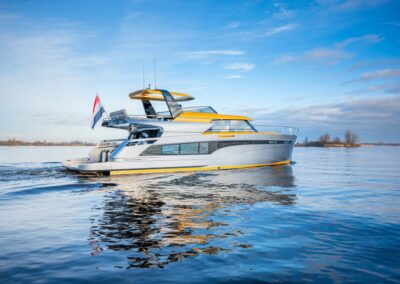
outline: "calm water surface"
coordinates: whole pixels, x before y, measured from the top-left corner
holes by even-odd
[[[112,177],[88,177],[70,174],[62,169],[60,161],[74,157],[85,156],[89,149],[84,147],[0,147],[0,283],[131,282],[207,283],[212,282],[237,283],[243,282],[400,283],[400,147],[368,147],[349,149],[295,148],[293,165],[241,170],[197,173],[161,174]]]

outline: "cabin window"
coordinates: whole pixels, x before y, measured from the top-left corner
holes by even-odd
[[[165,155],[175,155],[179,154],[179,144],[174,144],[170,145],[166,145],[162,146],[162,154]]]
[[[212,127],[207,131],[218,132],[241,131],[257,132],[254,128],[248,121],[244,120],[214,120],[212,123]]]
[[[201,143],[199,143],[199,153],[202,154],[208,154],[209,150],[209,143],[207,142],[203,143],[205,142]]]
[[[250,125],[248,121],[238,120],[230,120],[230,127],[231,131],[254,131],[254,130],[251,125]]]
[[[212,124],[211,131],[217,132],[222,131],[229,131],[230,129],[230,121],[228,120],[214,120]]]
[[[209,107],[205,107],[200,109],[199,108],[199,112],[204,113],[217,113],[213,108]]]
[[[185,144],[181,144],[180,147],[180,154],[185,155],[193,155],[198,154],[199,143],[187,143]]]
[[[183,108],[184,111],[191,112],[210,113],[217,113],[212,107],[208,106],[200,106],[196,107],[196,106],[194,107],[187,107]]]

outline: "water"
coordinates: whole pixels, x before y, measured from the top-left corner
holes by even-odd
[[[215,172],[143,175],[110,177],[88,177],[70,174],[62,169],[59,160],[85,155],[90,149],[83,147],[0,147],[0,283],[12,283],[115,282],[151,282],[168,283],[250,282],[399,283],[400,275],[400,167],[400,147],[367,147],[348,149],[296,148],[294,154],[295,165]]]

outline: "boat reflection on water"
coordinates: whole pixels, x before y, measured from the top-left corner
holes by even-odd
[[[138,267],[142,268],[158,266],[162,267],[171,262],[179,261],[187,257],[191,257],[201,254],[217,254],[223,252],[228,252],[236,248],[250,248],[251,244],[245,242],[245,233],[237,225],[233,226],[228,223],[233,218],[240,218],[240,210],[245,210],[245,205],[263,202],[285,205],[293,205],[296,199],[293,174],[291,166],[257,168],[249,170],[236,170],[215,172],[162,175],[143,175],[112,177],[104,178],[117,186],[106,194],[103,204],[98,208],[99,215],[93,216],[90,231],[89,241],[93,250],[91,255],[101,255],[103,250],[108,250],[123,253],[128,261],[127,268]]]

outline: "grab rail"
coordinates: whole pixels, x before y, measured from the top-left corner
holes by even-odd
[[[164,115],[125,115],[127,116],[122,116],[111,118],[105,118],[104,117],[103,122],[116,121],[125,119],[140,120],[145,120],[152,119],[156,120],[163,119],[172,119],[172,116]]]
[[[296,135],[298,134],[299,130],[298,128],[289,126],[271,125],[259,125],[255,124],[257,125],[252,125],[260,132],[278,132],[279,134]]]
[[[158,138],[143,138],[131,139],[130,138],[129,143],[140,142],[149,142],[154,141],[154,142],[158,140],[160,138],[156,137]],[[121,142],[126,140],[128,139],[121,138],[123,139],[117,139],[103,140],[99,143],[104,143]]]
[[[252,125],[255,129],[256,131],[248,129],[217,129],[207,130],[207,133],[214,133],[212,132],[221,133],[225,132],[234,133],[258,133],[262,132],[274,134],[276,134],[297,135],[299,129],[295,127],[284,126],[268,125]]]

